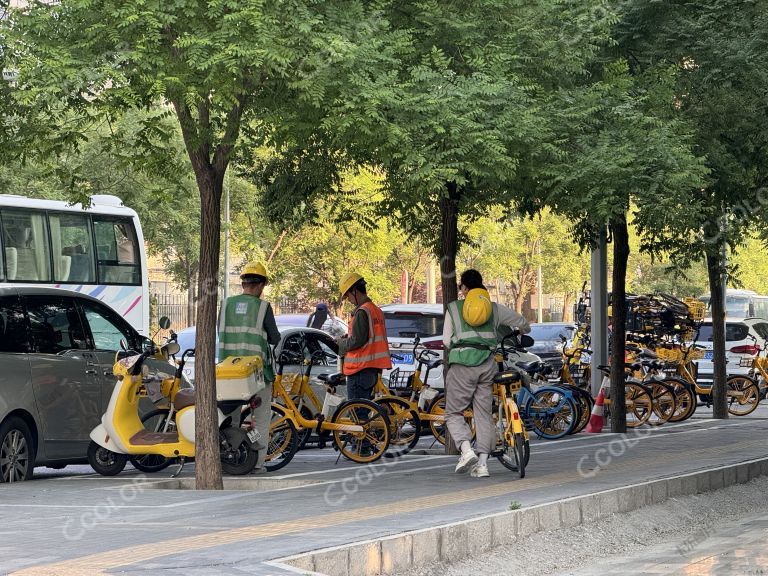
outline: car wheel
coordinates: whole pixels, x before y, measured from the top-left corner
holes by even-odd
[[[35,456],[32,435],[27,425],[22,419],[15,417],[10,417],[0,425],[0,482],[17,482],[31,479],[33,474]]]

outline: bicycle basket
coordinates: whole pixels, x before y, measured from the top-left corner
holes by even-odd
[[[682,299],[686,305],[692,317],[695,322],[699,322],[703,320],[705,316],[706,308],[705,303],[699,300],[694,298],[689,298],[687,297]]]
[[[579,363],[577,364],[570,364],[568,367],[570,375],[573,380],[575,385],[579,385],[583,383],[585,377],[586,369],[588,364]]]
[[[391,390],[404,390],[412,388],[412,381],[414,373],[413,371],[404,371],[399,368],[396,368],[390,372],[388,379],[389,379],[388,386]]]
[[[293,395],[298,394],[302,379],[302,375],[298,373],[287,373],[282,375],[281,384],[288,393]]]

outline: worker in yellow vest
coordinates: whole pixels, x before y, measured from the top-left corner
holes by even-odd
[[[344,357],[343,372],[346,376],[348,399],[372,399],[373,389],[382,370],[391,368],[389,349],[383,312],[368,297],[365,279],[359,273],[350,273],[343,277],[339,285],[340,297],[350,302],[355,308],[347,336],[339,339],[339,354]]]
[[[446,407],[445,412],[447,428],[461,454],[455,470],[458,474],[470,471],[472,477],[489,477],[487,459],[495,445],[495,432],[492,415],[492,393],[493,379],[498,369],[493,355],[499,339],[499,329],[504,327],[526,333],[530,331],[530,324],[521,314],[505,306],[491,302],[480,273],[476,270],[470,269],[462,273],[459,288],[462,298],[449,304],[445,316],[443,337],[448,363],[445,379]],[[464,418],[464,411],[471,405],[473,409],[477,440],[476,446],[477,454],[471,445],[471,431]]]
[[[220,361],[232,356],[259,356],[263,362],[263,369],[266,386],[258,395],[261,399],[261,405],[254,410],[253,417],[256,426],[268,445],[271,412],[272,384],[275,378],[271,348],[280,342],[280,335],[270,303],[262,299],[262,293],[268,281],[266,267],[261,263],[253,262],[246,265],[240,275],[243,294],[229,297],[222,303],[219,322],[219,351],[218,356]],[[268,449],[260,449],[256,467],[254,473],[263,472]]]

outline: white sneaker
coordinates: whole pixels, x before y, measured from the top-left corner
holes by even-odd
[[[466,452],[462,453],[456,466],[455,471],[457,473],[464,473],[468,471],[473,465],[477,463],[478,457],[472,449],[470,449]]]
[[[489,473],[487,465],[475,465],[472,469],[470,473],[471,477],[480,478],[484,478],[489,477]]]

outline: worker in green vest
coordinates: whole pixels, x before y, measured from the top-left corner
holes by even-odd
[[[492,394],[493,378],[497,371],[494,353],[500,337],[499,330],[505,327],[525,333],[530,331],[530,324],[521,314],[505,306],[491,302],[480,273],[471,268],[462,274],[459,286],[462,299],[450,303],[447,308],[444,325],[443,340],[447,356],[447,372],[445,378],[446,408],[446,424],[452,438],[461,451],[455,471],[460,474],[471,470],[472,477],[489,477],[487,459],[495,445],[495,432],[492,414]],[[464,418],[464,411],[472,405],[477,438],[476,446],[477,452],[471,447],[471,431]]]
[[[240,275],[243,294],[230,297],[222,304],[219,325],[219,362],[231,356],[261,356],[263,363],[263,368],[266,387],[258,394],[262,401],[252,416],[257,429],[265,440],[265,444],[269,445],[269,428],[271,417],[272,384],[275,378],[270,346],[278,345],[280,338],[271,304],[260,298],[267,283],[267,271],[262,263],[248,263]],[[260,450],[255,472],[263,472],[267,448]]]

